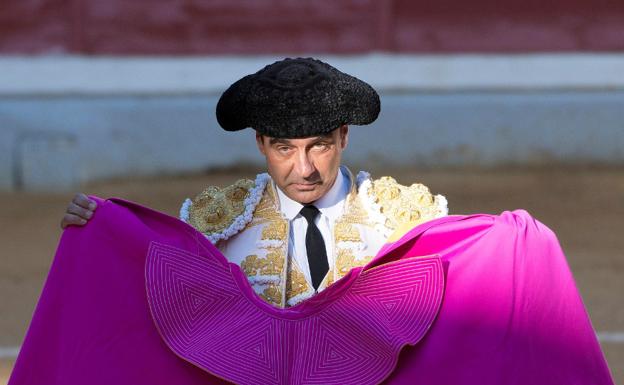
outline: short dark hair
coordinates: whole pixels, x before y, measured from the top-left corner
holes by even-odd
[[[269,137],[270,139],[270,143],[271,145],[279,141],[279,140],[288,139],[292,139],[290,138],[282,138],[270,137],[266,135],[259,132],[257,132],[261,139],[262,143],[264,143],[264,139],[265,137]],[[341,125],[335,129],[329,132],[317,135],[314,136],[316,137],[327,137],[331,136],[334,131],[339,129],[346,125],[344,124]]]

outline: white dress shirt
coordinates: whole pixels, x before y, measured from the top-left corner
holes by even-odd
[[[349,192],[350,182],[341,167],[338,172],[335,182],[327,193],[312,204],[319,209],[320,214],[316,217],[315,222],[324,240],[327,253],[328,263],[330,267],[334,265],[335,255],[334,239],[333,234],[335,221],[343,214],[345,199]],[[290,198],[275,185],[279,200],[280,210],[286,218],[290,221],[289,243],[289,248],[288,252],[289,256],[298,266],[309,284],[312,285],[310,270],[307,257],[305,238],[308,224],[306,219],[300,214],[300,210],[305,206],[300,203],[295,201]]]

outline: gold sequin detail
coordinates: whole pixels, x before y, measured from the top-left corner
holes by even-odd
[[[242,179],[223,189],[215,186],[211,186],[207,188],[192,199],[192,204],[189,210],[189,223],[199,231],[203,233],[210,234],[222,231],[231,225],[238,216],[242,215],[245,209],[244,202],[250,191],[255,185],[254,181],[247,179]]]

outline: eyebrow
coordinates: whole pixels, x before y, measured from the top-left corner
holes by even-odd
[[[270,138],[270,145],[272,145],[278,143],[289,145],[291,144],[290,140],[285,138]],[[315,142],[321,141],[324,140],[331,139],[332,137],[331,133],[327,133],[316,137]]]

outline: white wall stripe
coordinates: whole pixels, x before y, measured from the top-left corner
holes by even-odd
[[[597,332],[597,335],[600,342],[613,343],[624,343],[624,332]]]
[[[19,353],[20,347],[0,347],[0,359],[13,359],[17,357],[18,353]]]
[[[598,340],[603,343],[614,343],[619,344],[624,343],[624,332],[597,332]],[[19,345],[14,347],[0,347],[0,359],[12,359],[16,358],[20,349]]]
[[[506,54],[458,54],[436,55],[392,54],[371,53],[362,55],[287,55],[176,57],[91,57],[66,55],[56,56],[0,56],[0,96],[63,95],[80,94],[94,95],[175,94],[220,94],[225,88],[245,74],[254,73],[266,65],[284,57],[315,56],[330,63],[341,70],[370,82],[379,92],[501,90],[505,91],[540,90],[608,90],[624,88],[624,53]]]

